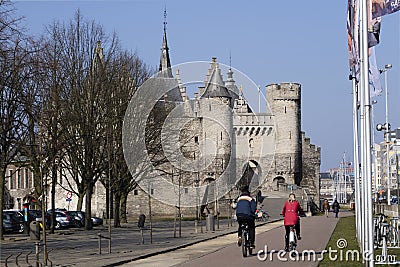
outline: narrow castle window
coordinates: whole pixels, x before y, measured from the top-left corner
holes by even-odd
[[[134,191],[134,195],[138,195],[138,190],[136,188]]]
[[[197,145],[199,142],[198,136],[196,136],[194,137],[194,141]]]
[[[21,184],[21,176],[20,169],[18,169],[17,174],[17,189],[23,188]]]
[[[287,113],[286,106],[284,108],[284,113],[286,114]]]
[[[249,148],[253,148],[254,146],[254,142],[252,137],[249,141]]]
[[[29,179],[28,170],[29,169],[25,168],[25,188],[30,188],[29,183]]]
[[[222,140],[222,130],[220,133],[220,140]]]
[[[291,139],[291,131],[289,131],[289,139]]]

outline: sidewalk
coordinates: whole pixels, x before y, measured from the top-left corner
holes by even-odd
[[[336,226],[338,219],[333,218],[333,214],[328,218],[321,216],[307,217],[301,219],[301,230],[302,240],[298,241],[297,251],[300,253],[297,260],[295,254],[291,259],[287,253],[278,257],[278,251],[283,249],[284,245],[284,229],[282,225],[282,221],[272,223],[257,228],[256,247],[255,251],[252,256],[245,258],[242,257],[240,248],[235,244],[237,233],[227,235],[216,239],[201,243],[165,254],[161,254],[124,265],[125,266],[158,267],[164,266],[201,267],[206,265],[211,267],[216,266],[263,266],[267,265],[272,266],[317,266],[323,255],[322,251],[326,248],[328,242]],[[303,260],[301,253],[307,251],[315,251],[315,259],[313,254],[307,252]],[[340,217],[354,215],[349,212],[341,212]]]

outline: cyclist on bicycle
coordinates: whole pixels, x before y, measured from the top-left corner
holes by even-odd
[[[289,198],[285,203],[283,207],[282,212],[281,214],[284,216],[285,236],[285,251],[289,251],[289,235],[291,226],[295,226],[296,233],[297,235],[297,239],[300,240],[301,239],[300,232],[300,227],[299,214],[305,213],[304,212],[299,203],[295,198],[295,194],[290,192],[289,197]]]
[[[256,203],[254,199],[250,195],[249,188],[250,187],[246,186],[242,188],[242,192],[237,202],[236,211],[237,220],[239,225],[238,230],[238,246],[241,246],[242,242],[241,238],[242,232],[241,226],[243,222],[247,222],[249,229],[250,246],[255,249],[255,219]]]

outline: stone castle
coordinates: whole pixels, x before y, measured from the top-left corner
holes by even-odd
[[[179,149],[184,157],[198,163],[195,171],[186,170],[181,177],[182,194],[178,195],[184,208],[185,194],[187,199],[191,198],[190,189],[200,185],[215,184],[213,188],[206,186],[206,192],[202,191],[197,203],[203,205],[220,201],[228,203],[237,196],[239,186],[249,185],[252,192],[267,197],[272,191],[286,191],[288,186],[301,188],[301,194],[313,198],[319,203],[320,148],[312,144],[301,129],[301,85],[297,83],[272,84],[265,87],[268,106],[265,113],[253,112],[244,96],[243,91],[238,89],[234,79],[234,73],[230,67],[225,81],[216,58],[212,58],[204,84],[190,100],[178,70],[173,76],[170,60],[165,23],[164,27],[159,72],[154,79],[162,79],[173,85],[171,90],[163,99],[164,106],[172,102],[174,107],[181,105],[188,121],[178,135],[180,139],[186,139]],[[148,194],[153,195],[152,214],[172,214],[176,211],[174,205],[159,198],[161,188],[156,188],[150,192],[138,187],[128,196],[127,207],[130,215],[137,217],[140,213],[148,214]],[[99,181],[95,186],[91,209],[96,216],[105,215],[105,189]],[[65,199],[65,190],[57,185],[56,207],[76,209],[76,198],[67,203]],[[15,200],[19,202],[26,193],[15,186],[8,190]],[[157,167],[166,170],[171,170],[171,164],[167,162]],[[168,113],[170,109],[164,107],[164,112]],[[21,203],[15,203],[16,209]],[[215,192],[218,185],[220,192]]]

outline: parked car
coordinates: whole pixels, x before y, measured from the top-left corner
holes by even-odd
[[[19,211],[14,211],[7,210],[3,211],[3,233],[22,232],[24,231],[23,216]]]
[[[55,221],[56,219],[55,225],[55,229],[59,229],[64,228],[71,226],[71,217],[61,212],[57,211],[55,211]],[[48,213],[51,217],[51,211],[50,211]]]
[[[103,219],[98,217],[92,216],[91,219],[94,227],[95,226],[102,225],[103,223]]]
[[[77,227],[79,228],[83,226],[84,226],[84,217],[82,216],[80,211],[67,211],[63,213],[71,217],[71,226]]]
[[[81,224],[81,226],[84,226],[85,224],[85,212],[83,211],[68,211],[73,214],[74,214],[76,220],[78,217]],[[91,216],[91,218],[93,226],[103,225],[103,219],[95,216]]]

